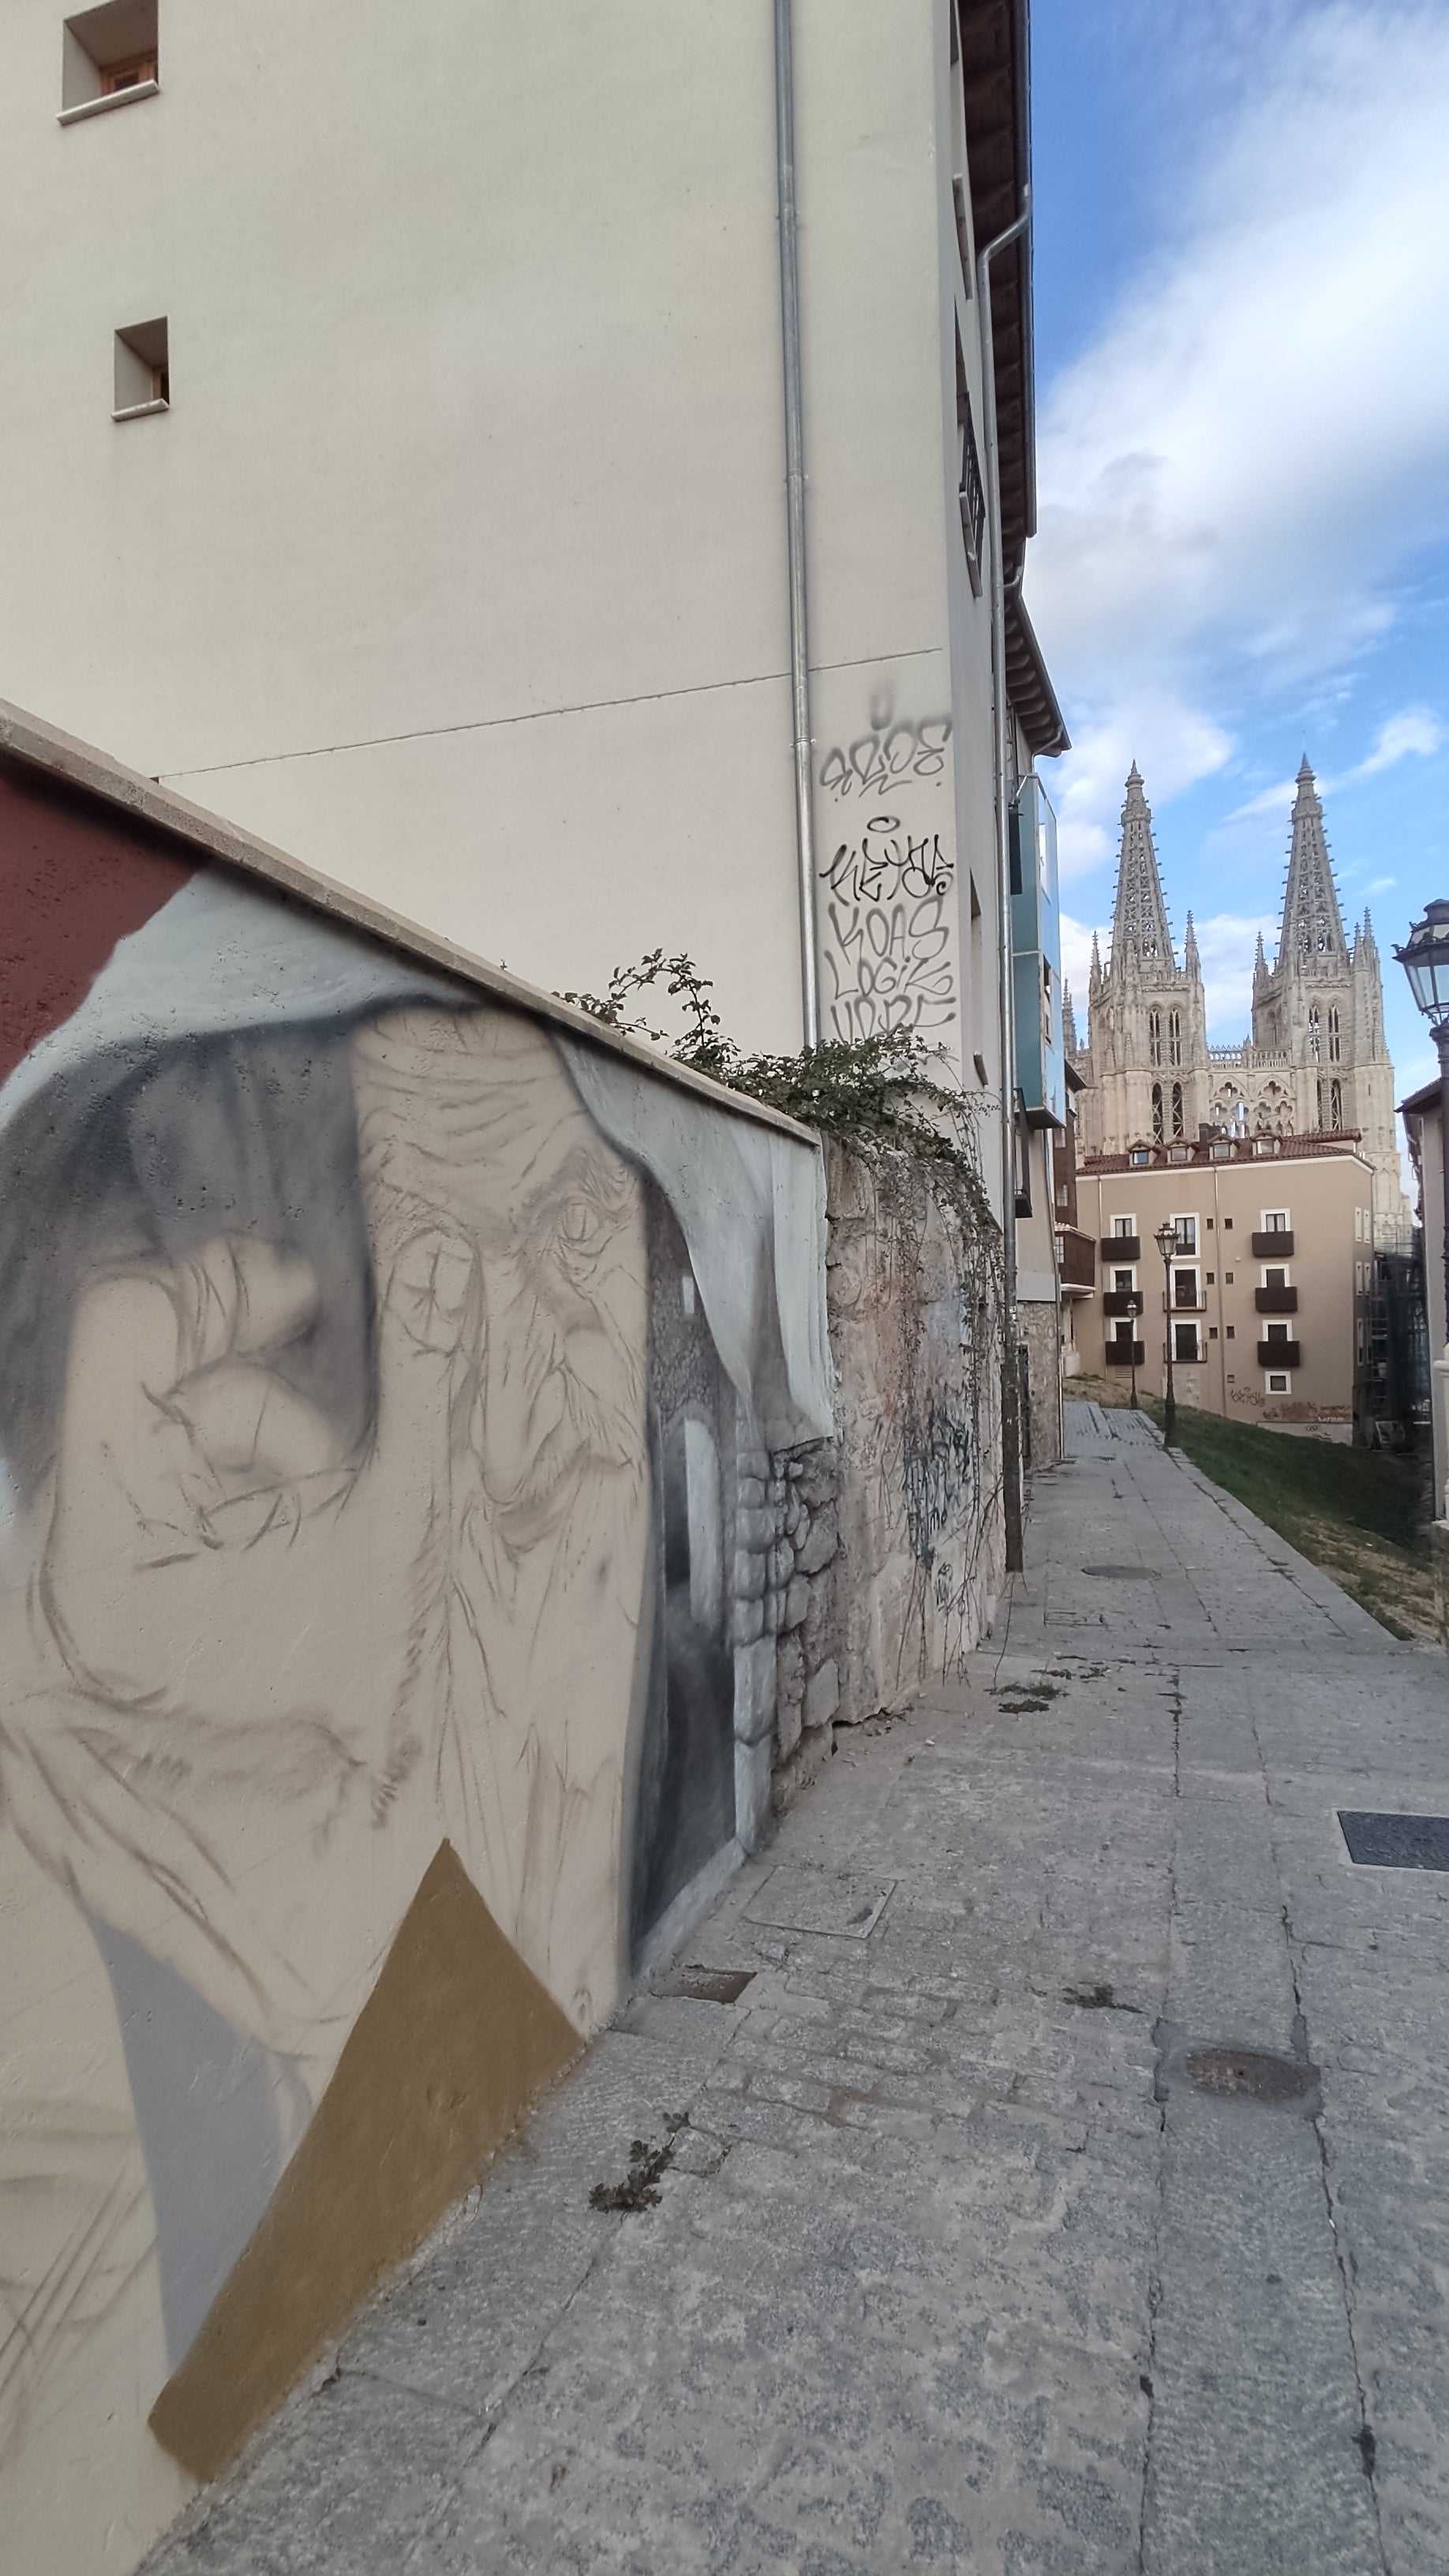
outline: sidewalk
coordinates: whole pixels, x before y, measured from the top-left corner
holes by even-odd
[[[687,1946],[733,2003],[685,1993],[641,1996],[498,2164],[424,2264],[353,2332],[323,2383],[294,2403],[246,2468],[146,2562],[150,2576],[514,2576],[767,2576],[1148,2571],[1148,2576],[1443,2575],[1449,2539],[1449,1874],[1349,1866],[1334,1809],[1449,1812],[1449,1669],[1442,1654],[1398,1646],[1321,1573],[1173,1456],[1138,1418],[1070,1407],[1072,1461],[1036,1484],[1024,1574],[993,1646],[904,1720],[860,1730]],[[1220,2082],[1254,2049],[1284,2059],[1277,2103],[1196,2090],[1184,2058],[1214,2042],[1235,2043]],[[590,2188],[628,2180],[632,2142],[673,2150],[654,2204],[618,2215],[590,2207]]]

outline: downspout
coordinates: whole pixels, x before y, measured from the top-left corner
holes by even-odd
[[[805,1047],[814,1048],[820,1041],[818,937],[812,794],[812,752],[807,625],[805,484],[803,456],[803,410],[794,125],[792,0],[774,0],[778,207],[786,459],[787,540],[792,714],[801,964],[802,1018]]]
[[[990,274],[993,259],[1026,231],[1031,217],[1030,184],[1023,187],[1021,210],[1016,219],[981,250],[975,265],[982,365],[986,495],[991,566],[990,599],[993,688],[993,750],[999,896],[999,1003],[1002,1033],[1002,1189],[1004,1276],[1003,1357],[1003,1470],[1007,1571],[1020,1570],[1023,1563],[1023,1503],[1016,1316],[1017,1296],[1015,1189],[1016,1083],[1007,758],[1007,709],[1005,659],[1005,585]]]

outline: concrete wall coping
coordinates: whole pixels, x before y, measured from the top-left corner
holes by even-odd
[[[233,867],[475,986],[479,991],[626,1060],[663,1081],[702,1098],[722,1112],[750,1120],[818,1150],[817,1133],[787,1115],[673,1061],[590,1015],[329,877],[234,824],[0,698],[0,753],[156,826],[205,856]]]

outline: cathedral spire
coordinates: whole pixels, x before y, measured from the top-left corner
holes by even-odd
[[[1163,973],[1175,971],[1175,960],[1153,838],[1150,811],[1144,795],[1142,777],[1134,759],[1126,784],[1114,909],[1112,964],[1118,972],[1130,957]]]
[[[1200,980],[1201,973],[1200,960],[1192,912],[1189,908],[1186,918],[1184,953],[1184,970],[1189,979]]]
[[[1079,1045],[1070,985],[1063,979],[1063,1039],[1066,1056],[1073,1060],[1079,1051]]]
[[[1324,831],[1322,808],[1312,770],[1305,755],[1298,775],[1292,822],[1292,839],[1276,968],[1318,957],[1344,959],[1346,946]]]

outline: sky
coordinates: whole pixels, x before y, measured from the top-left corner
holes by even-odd
[[[1083,1021],[1091,928],[1109,926],[1123,781],[1134,756],[1143,770],[1175,937],[1193,909],[1215,1043],[1247,1035],[1254,937],[1274,955],[1295,771],[1305,752],[1318,775],[1346,928],[1369,907],[1383,964],[1387,1034],[1400,1098],[1438,1070],[1433,1045],[1391,952],[1434,894],[1449,895],[1449,7],[1444,0],[1032,0],[1039,519],[1024,590],[1073,740],[1073,750],[1046,770],[1060,825],[1065,968]]]

